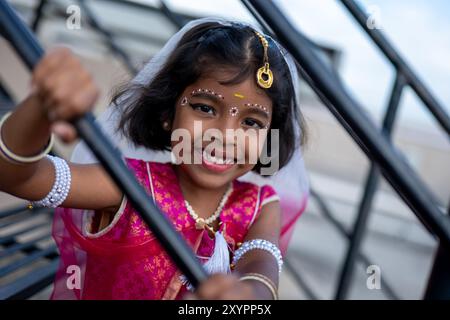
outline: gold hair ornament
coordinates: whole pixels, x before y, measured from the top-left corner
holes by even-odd
[[[264,65],[260,68],[258,70],[256,76],[258,85],[263,88],[267,89],[271,87],[273,83],[273,74],[270,68],[268,60],[268,42],[266,38],[261,34],[259,32],[255,31],[256,34],[259,38],[261,42],[264,49]]]

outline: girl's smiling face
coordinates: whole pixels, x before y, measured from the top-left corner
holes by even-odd
[[[238,84],[220,84],[230,77],[230,73],[224,70],[215,72],[207,78],[201,78],[186,88],[177,101],[175,116],[171,126],[172,133],[179,128],[189,132],[190,144],[191,160],[201,159],[201,163],[196,162],[192,164],[182,163],[180,167],[185,175],[199,187],[212,189],[222,187],[235,179],[252,170],[255,165],[255,155],[251,153],[256,151],[258,157],[272,119],[272,101],[261,88],[257,86],[254,79],[249,78]],[[227,134],[231,128],[236,135],[244,133],[257,133],[252,140],[246,139],[244,144],[239,144]],[[215,136],[212,140],[205,139],[205,131],[217,130],[221,133],[220,137]],[[223,147],[218,150],[211,148],[212,141]],[[201,130],[194,130],[194,123],[201,124]],[[179,143],[184,141],[172,141],[172,150]]]
[[[113,102],[121,112],[120,122],[118,128],[135,146],[157,151],[171,151],[179,159],[181,153],[177,147],[186,145],[185,141],[189,141],[191,147],[196,147],[200,141],[200,153],[189,150],[183,153],[181,161],[187,165],[179,165],[175,167],[178,177],[182,177],[184,183],[188,183],[194,179],[198,184],[211,187],[224,185],[251,170],[264,176],[273,174],[286,165],[293,155],[295,150],[305,142],[304,123],[296,98],[294,84],[289,67],[286,62],[284,49],[269,38],[267,54],[274,80],[269,90],[257,86],[256,75],[264,64],[265,55],[262,41],[255,33],[253,28],[237,23],[226,25],[216,22],[204,22],[185,33],[162,67],[148,83],[131,83],[113,97]],[[228,139],[217,139],[213,142],[196,138],[195,131],[209,133],[212,128],[226,137],[228,128],[253,133],[258,130],[257,148],[264,147],[258,163],[258,152],[250,152],[249,163],[243,164],[240,157],[234,166],[224,165],[216,159],[203,155],[206,161],[201,162],[203,148],[220,143],[226,143],[225,147],[233,146]],[[193,90],[206,89],[211,91],[192,95]],[[228,155],[210,153],[217,158],[226,159]],[[250,148],[235,148],[242,151],[246,157]],[[192,155],[194,159],[188,162],[186,155]],[[271,135],[267,137],[267,129],[258,129],[267,126]],[[222,95],[223,99],[212,94],[207,95],[212,92]],[[181,135],[183,139],[176,139],[177,134]],[[192,134],[188,139],[183,138],[188,134]],[[200,122],[202,129],[196,130]],[[264,146],[259,141],[267,142]],[[189,173],[190,178],[184,173]]]

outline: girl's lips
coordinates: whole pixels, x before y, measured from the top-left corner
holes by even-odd
[[[199,153],[201,153],[202,165],[205,168],[211,171],[213,171],[219,173],[225,172],[234,166],[234,161],[231,163],[225,163],[225,161],[219,161],[223,163],[218,163],[218,159],[217,159],[213,156],[211,156],[207,155],[204,151],[196,150]]]
[[[218,164],[210,162],[208,162],[203,156],[202,159],[202,165],[209,170],[216,172],[221,173],[228,170],[229,169],[235,165],[233,164]]]

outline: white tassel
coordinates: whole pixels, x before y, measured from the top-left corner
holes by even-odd
[[[221,273],[231,273],[230,264],[230,259],[229,254],[228,245],[224,237],[220,231],[215,232],[215,245],[213,253],[206,263],[202,264],[208,274]],[[184,275],[182,275],[181,278],[183,284],[185,284],[187,289],[191,291],[193,290],[193,287]]]
[[[220,231],[215,232],[215,245],[213,254],[203,266],[209,274],[218,273],[231,273],[230,264],[230,259],[229,254],[228,245],[224,237]]]

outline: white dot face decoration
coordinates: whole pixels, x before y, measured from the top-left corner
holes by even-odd
[[[200,89],[196,89],[191,92],[191,96],[193,96],[201,94],[207,94],[212,95],[222,100],[224,99],[223,95],[220,94],[211,89],[199,88]]]
[[[207,95],[212,96],[217,99],[224,100],[224,96],[221,94],[210,89],[203,88],[195,89],[190,93],[192,97],[199,96],[203,96]],[[270,114],[267,107],[263,105],[254,103],[245,103],[244,106],[251,108],[257,108],[261,110],[269,116]],[[236,106],[231,106],[228,110],[229,116],[235,117],[239,115],[239,108]],[[180,104],[184,106],[189,103],[188,98],[184,96]],[[246,97],[239,93],[234,93],[235,94],[232,96],[242,99]],[[267,124],[266,126],[263,128],[267,128]]]
[[[269,110],[268,112],[267,107],[264,106],[259,104],[254,104],[246,103],[245,106],[248,107],[256,107],[262,110],[269,115]]]
[[[231,107],[230,106],[229,113],[230,115],[234,117],[238,115],[239,113],[239,109],[235,106]]]

